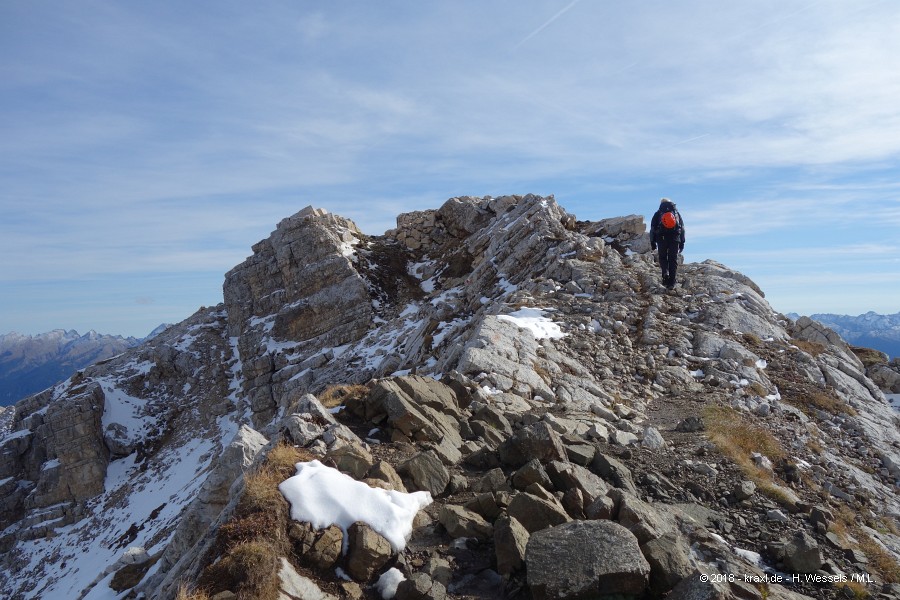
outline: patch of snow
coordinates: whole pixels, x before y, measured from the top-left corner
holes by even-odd
[[[435,348],[439,346],[446,338],[449,334],[458,330],[464,327],[469,323],[469,319],[457,318],[450,322],[443,322],[439,323],[432,335],[432,347]]]
[[[0,442],[5,442],[30,435],[33,432],[29,429],[23,429],[12,432],[6,436],[2,438],[0,438]]]
[[[342,242],[340,245],[340,253],[345,257],[349,258],[355,256],[355,250],[354,246],[359,245],[359,238],[353,237],[351,241],[347,242]]]
[[[124,547],[120,539],[131,523],[141,527],[127,546],[142,546],[152,553],[164,548],[171,535],[159,535],[167,528],[172,531],[183,510],[197,495],[212,456],[213,441],[192,440],[176,450],[165,452],[161,459],[165,466],[161,472],[143,471],[134,462],[135,455],[109,463],[105,484],[105,492],[89,502],[101,519],[88,518],[73,524],[57,528],[53,538],[19,542],[17,550],[24,561],[20,573],[40,575],[41,587],[30,592],[25,598],[83,598],[87,600],[111,600],[119,596],[107,584],[114,573],[108,570],[121,558]],[[43,571],[48,553],[59,555],[61,568],[49,574]],[[123,491],[131,492],[123,497]]]
[[[331,525],[337,525],[344,533],[344,553],[347,545],[347,528],[358,520],[368,524],[388,541],[395,552],[402,550],[412,530],[412,522],[419,510],[433,502],[430,493],[426,491],[407,493],[371,487],[315,460],[296,464],[297,474],[281,483],[278,488],[291,505],[291,518],[298,521],[311,523],[315,529],[323,529]]]
[[[768,364],[766,360],[762,359],[760,359],[756,361],[756,367],[759,369],[766,369]]]
[[[691,371],[690,373],[693,377],[697,378],[701,378],[705,376],[705,372],[701,369],[697,369],[699,370]]]
[[[417,303],[409,303],[400,314],[399,317],[403,318],[418,313],[419,307]]]
[[[262,324],[266,333],[270,332],[274,326],[275,322],[276,315],[272,315],[268,315],[264,317],[255,316],[250,319],[248,324],[250,328],[255,328]]]
[[[61,463],[58,458],[56,458],[43,463],[40,471],[45,471],[54,468],[59,467]]]
[[[518,290],[518,286],[510,282],[503,276],[499,279],[498,285],[504,294],[510,293],[514,292]]]
[[[521,328],[529,330],[533,334],[536,339],[558,339],[565,336],[558,325],[546,316],[546,310],[539,308],[532,308],[524,307],[513,313],[505,315],[499,315],[499,319],[509,321]]]
[[[104,432],[110,424],[118,424],[124,427],[126,432],[123,437],[130,442],[138,440],[146,436],[151,426],[155,425],[154,421],[143,416],[147,401],[130,395],[117,387],[117,383],[113,378],[105,377],[96,379],[101,385],[105,396],[104,411],[102,417],[102,428]]]
[[[402,573],[396,568],[391,568],[381,575],[375,585],[378,592],[383,600],[390,600],[395,597],[399,584],[406,579]]]

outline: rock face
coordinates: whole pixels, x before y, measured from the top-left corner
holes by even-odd
[[[338,346],[359,339],[368,329],[374,315],[365,281],[351,263],[354,245],[358,244],[362,235],[353,222],[310,207],[280,222],[269,238],[254,245],[252,256],[226,274],[223,290],[229,337],[235,338],[242,361],[243,393],[249,398],[255,424],[262,426],[273,418],[278,408],[278,399],[287,395],[293,387],[286,377],[289,372],[292,378],[314,366],[298,359],[304,347],[317,349]]]
[[[703,573],[764,576],[763,568],[829,573],[853,572],[874,546],[896,555],[900,445],[896,416],[870,373],[874,365],[820,323],[791,320],[773,311],[754,282],[714,261],[684,265],[676,292],[662,289],[640,215],[580,223],[549,197],[453,198],[437,209],[399,216],[397,229],[369,238],[347,220],[310,207],[287,219],[225,278],[224,303],[199,312],[129,352],[87,368],[52,389],[17,404],[0,443],[0,593],[4,597],[99,597],[110,584],[121,594],[165,600],[173,599],[179,582],[202,583],[233,542],[272,571],[271,591],[303,597],[362,598],[374,581],[404,597],[501,598],[660,597],[762,598],[759,588],[742,582],[703,582]],[[388,545],[373,523],[317,525],[290,521],[274,483],[269,490],[278,506],[241,529],[238,506],[259,480],[250,477],[287,445],[387,494],[426,489],[434,501],[416,515],[404,549]],[[767,587],[769,598],[836,597],[838,589]],[[236,582],[221,581],[221,598],[243,592]],[[270,534],[268,545],[243,544],[245,535]]]

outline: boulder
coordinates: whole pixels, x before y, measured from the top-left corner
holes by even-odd
[[[498,571],[502,576],[507,577],[519,569],[524,565],[526,550],[530,534],[518,520],[509,516],[502,516],[494,523],[494,545]]]
[[[348,529],[348,535],[349,541],[348,545],[347,570],[350,576],[359,581],[368,582],[375,573],[380,571],[390,558],[392,554],[390,543],[367,524],[362,522],[355,522]]]
[[[568,522],[571,519],[563,507],[558,501],[542,498],[530,493],[523,492],[514,495],[507,510],[508,515],[516,519],[531,533]]]
[[[784,560],[785,568],[794,573],[812,573],[820,569],[823,563],[823,558],[822,553],[815,539],[804,531],[798,531],[784,547]]]
[[[474,538],[484,540],[493,537],[493,526],[477,513],[457,505],[446,504],[441,507],[438,519],[450,535],[455,538]]]
[[[591,470],[610,482],[618,488],[621,488],[637,496],[637,488],[633,480],[630,470],[622,463],[616,459],[608,455],[601,452],[597,452],[590,466]]]
[[[688,544],[676,530],[665,534],[642,545],[640,550],[650,566],[649,584],[651,592],[661,595],[670,590],[683,579],[690,576],[693,571],[690,558],[690,549]]]
[[[558,600],[640,596],[649,583],[650,566],[642,555],[636,537],[622,526],[608,521],[576,521],[534,533],[530,536],[526,550],[527,583],[535,600]]]
[[[552,461],[567,461],[566,451],[558,434],[549,424],[542,420],[528,427],[517,431],[505,442],[498,449],[498,456],[503,463],[513,467],[521,467],[531,460],[536,459],[544,463]]]
[[[598,476],[586,468],[576,464],[557,461],[554,461],[548,464],[546,471],[556,490],[563,492],[574,488],[581,492],[585,505],[592,503],[596,498],[606,495],[610,490],[609,485]]]
[[[450,474],[439,459],[429,452],[419,452],[400,465],[400,473],[408,476],[416,490],[426,490],[434,497],[440,496],[446,488],[450,480]]]
[[[434,580],[425,573],[419,572],[413,574],[408,578],[400,582],[396,589],[395,600],[444,600],[446,597],[446,589],[444,585],[439,582]]]
[[[642,545],[675,529],[675,525],[671,518],[658,511],[651,505],[629,493],[618,489],[612,489],[609,494],[617,504],[617,521],[634,534]]]

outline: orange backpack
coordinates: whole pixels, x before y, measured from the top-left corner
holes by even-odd
[[[661,225],[666,229],[670,230],[674,230],[678,225],[678,221],[676,216],[674,212],[664,212],[661,217]]]

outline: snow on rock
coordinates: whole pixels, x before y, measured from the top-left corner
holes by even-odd
[[[379,578],[375,586],[378,592],[384,600],[390,600],[395,597],[399,584],[406,579],[402,573],[396,568],[391,568],[384,572]]]
[[[500,320],[507,320],[515,324],[521,328],[529,330],[533,334],[536,339],[558,339],[565,336],[558,325],[546,316],[547,310],[539,308],[522,308],[512,313],[498,316]]]
[[[394,551],[402,551],[412,530],[412,523],[418,511],[432,502],[430,493],[423,491],[409,493],[373,488],[315,460],[305,463],[296,463],[297,474],[280,484],[279,488],[291,505],[291,518],[298,521],[311,523],[316,529],[323,529],[333,524],[340,527],[346,536],[348,527],[358,520],[367,523],[390,543]]]

